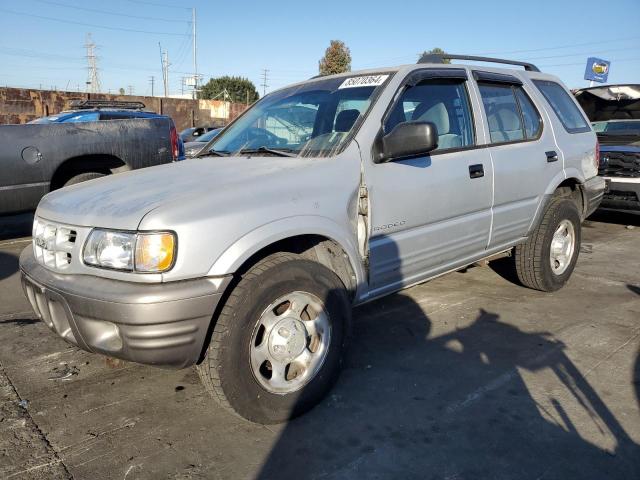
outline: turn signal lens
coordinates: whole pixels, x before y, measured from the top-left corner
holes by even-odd
[[[139,233],[137,237],[135,253],[135,270],[139,272],[163,272],[168,270],[173,266],[175,255],[175,251],[176,243],[174,234],[167,232],[162,232],[158,233]]]

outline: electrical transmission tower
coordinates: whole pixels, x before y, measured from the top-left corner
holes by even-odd
[[[265,68],[264,70],[263,68],[262,79],[263,81],[261,85],[263,88],[263,96],[266,95],[266,90],[269,86],[267,83],[269,70]]]
[[[99,77],[97,63],[98,58],[96,55],[96,45],[92,39],[91,33],[86,34],[86,40],[85,47],[87,51],[87,67],[88,73],[87,82],[87,91],[90,93],[96,93],[100,92],[101,88],[100,78]]]

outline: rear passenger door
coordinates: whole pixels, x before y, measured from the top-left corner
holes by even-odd
[[[548,186],[557,175],[562,172],[562,162],[551,129],[545,127],[540,111],[533,102],[527,91],[527,87],[515,76],[475,70],[474,74],[485,111],[490,143],[489,149],[494,170],[493,222],[488,246],[491,248],[509,244],[527,235]]]
[[[491,220],[492,180],[491,164],[487,148],[477,148],[473,113],[467,85],[467,72],[462,69],[435,69],[415,72],[404,81],[383,121],[383,130],[380,135],[388,133],[401,122],[432,122],[438,130],[438,148],[430,153],[368,166],[365,172],[365,182],[369,190],[371,233],[369,248],[370,283],[373,295],[381,294],[419,281],[482,255],[487,245]]]

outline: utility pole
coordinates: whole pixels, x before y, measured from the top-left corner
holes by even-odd
[[[264,70],[263,68],[262,78],[263,82],[261,85],[263,88],[263,96],[266,95],[266,90],[269,85],[267,84],[268,74],[269,70],[265,68]]]
[[[170,65],[168,56],[168,52],[166,50],[163,52],[159,41],[159,46],[161,58],[162,70],[163,78],[164,96],[167,97],[169,88],[169,74],[168,70]]]
[[[198,87],[198,82],[199,78],[198,74],[197,57],[197,39],[196,16],[196,11],[195,6],[192,10],[192,34],[193,44],[192,48],[193,52],[193,63],[194,77],[193,98],[195,99],[197,95]]]
[[[154,86],[155,78],[154,76],[150,76],[149,80],[151,87],[151,95],[153,98],[154,94]]]
[[[134,92],[134,87],[132,85],[128,85],[128,94],[129,96],[133,96]]]
[[[95,53],[96,45],[92,39],[91,33],[87,33],[85,47],[87,50],[87,71],[88,69],[87,85],[89,93],[98,93],[101,89],[100,79],[99,79],[97,63],[97,57]]]

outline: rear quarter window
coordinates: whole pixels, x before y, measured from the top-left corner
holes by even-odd
[[[573,100],[567,91],[559,84],[555,82],[546,80],[533,80],[533,82],[545,98],[552,108],[565,129],[569,133],[578,133],[587,132],[591,130],[589,125],[580,109]]]

